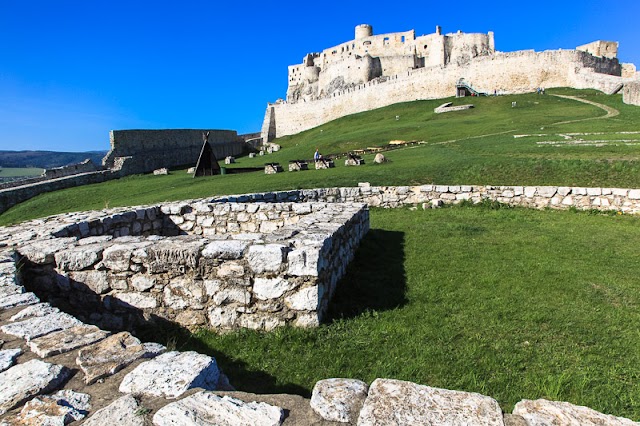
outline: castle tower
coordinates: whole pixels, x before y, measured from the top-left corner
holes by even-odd
[[[367,24],[362,24],[355,27],[355,40],[356,40],[372,36],[373,34],[373,29],[371,25]]]

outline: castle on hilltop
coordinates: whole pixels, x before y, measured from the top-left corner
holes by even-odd
[[[592,88],[611,93],[619,91],[625,82],[638,79],[634,64],[620,64],[617,58],[618,42],[596,41],[572,50],[497,52],[495,48],[494,33],[457,33],[443,34],[439,25],[433,34],[417,36],[414,30],[403,32],[374,35],[372,25],[356,25],[354,39],[316,53],[308,53],[303,59],[302,64],[288,66],[288,87],[286,99],[268,105],[263,124],[261,135],[264,142],[312,128],[342,116],[407,101],[442,98],[454,95],[456,82],[463,79],[480,91],[493,94],[521,93],[531,91],[538,87],[559,87]]]

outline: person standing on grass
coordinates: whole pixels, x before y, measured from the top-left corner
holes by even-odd
[[[314,161],[317,162],[321,160],[322,159],[322,155],[319,152],[318,148],[316,148],[316,150],[314,154]]]

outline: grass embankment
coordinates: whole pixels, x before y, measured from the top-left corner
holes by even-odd
[[[373,155],[364,156],[367,164],[360,167],[345,167],[340,160],[332,170],[315,170],[266,176],[261,172],[193,179],[183,171],[175,171],[169,176],[133,176],[115,181],[44,194],[15,207],[0,216],[0,226],[37,217],[63,212],[204,197],[213,195],[288,189],[355,185],[366,180],[374,185],[450,184],[530,185],[600,186],[609,187],[640,187],[640,133],[619,133],[640,131],[640,108],[623,104],[620,96],[605,96],[593,91],[557,89],[547,91],[579,96],[617,108],[621,115],[604,120],[587,120],[607,114],[602,109],[568,99],[530,94],[514,96],[448,99],[456,104],[475,103],[476,109],[435,115],[432,110],[445,100],[421,101],[396,105],[342,118],[298,135],[277,139],[284,149],[271,155],[237,159],[236,167],[256,167],[268,161],[280,162],[286,168],[289,160],[311,158],[316,147],[325,154],[387,144],[391,140],[421,140],[427,143],[384,153],[390,162],[383,165],[373,165]],[[552,123],[581,119],[588,121],[556,125]],[[604,133],[567,136],[571,133]],[[517,102],[517,108],[510,107],[512,100]],[[515,139],[514,135],[530,135]],[[592,145],[583,141],[595,140]]]
[[[432,386],[477,392],[495,397],[507,412],[522,398],[543,398],[568,401],[608,413],[640,419],[640,338],[640,296],[637,279],[640,263],[637,256],[637,242],[640,237],[640,218],[581,213],[463,206],[430,211],[389,210],[373,209],[371,216],[372,229],[339,287],[331,307],[332,320],[315,330],[284,328],[271,333],[244,331],[219,336],[204,331],[180,347],[202,350],[214,355],[237,388],[258,392],[292,392],[308,394],[316,381],[328,377],[351,377],[369,382],[378,377],[403,379]]]

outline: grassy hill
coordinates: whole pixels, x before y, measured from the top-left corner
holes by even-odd
[[[213,355],[237,389],[263,393],[290,392],[308,395],[315,381],[330,377],[348,377],[371,381],[378,377],[402,379],[428,385],[481,393],[496,398],[507,413],[520,398],[564,400],[640,421],[640,337],[640,292],[637,278],[640,273],[636,238],[640,238],[640,217],[569,211],[542,211],[514,208],[463,205],[434,210],[372,209],[370,229],[330,305],[330,320],[314,330],[281,328],[269,334],[244,330],[219,336],[205,330],[192,335],[153,329],[148,338],[183,350],[190,349]],[[420,140],[423,144],[385,152],[390,162],[375,166],[369,154],[363,167],[346,167],[338,161],[335,169],[266,175],[260,172],[193,179],[182,169],[165,176],[143,175],[41,195],[0,215],[0,225],[60,212],[142,204],[225,194],[312,187],[345,186],[368,180],[374,185],[441,184],[495,184],[640,187],[640,108],[623,104],[620,96],[564,89],[547,91],[548,96],[529,95],[449,100],[455,104],[474,103],[475,109],[437,115],[432,110],[445,100],[400,104],[335,120],[316,129],[277,140],[283,150],[268,156],[239,159],[235,167],[255,167],[274,160],[286,166],[290,159],[311,158],[316,147],[325,155],[387,144],[391,140]],[[593,105],[554,96],[550,93],[576,96],[617,110],[618,116]]]
[[[101,164],[101,160],[105,155],[107,151],[73,152],[37,151],[12,151],[0,150],[0,166],[7,168],[51,168],[64,166],[77,163],[89,158],[97,165]]]

